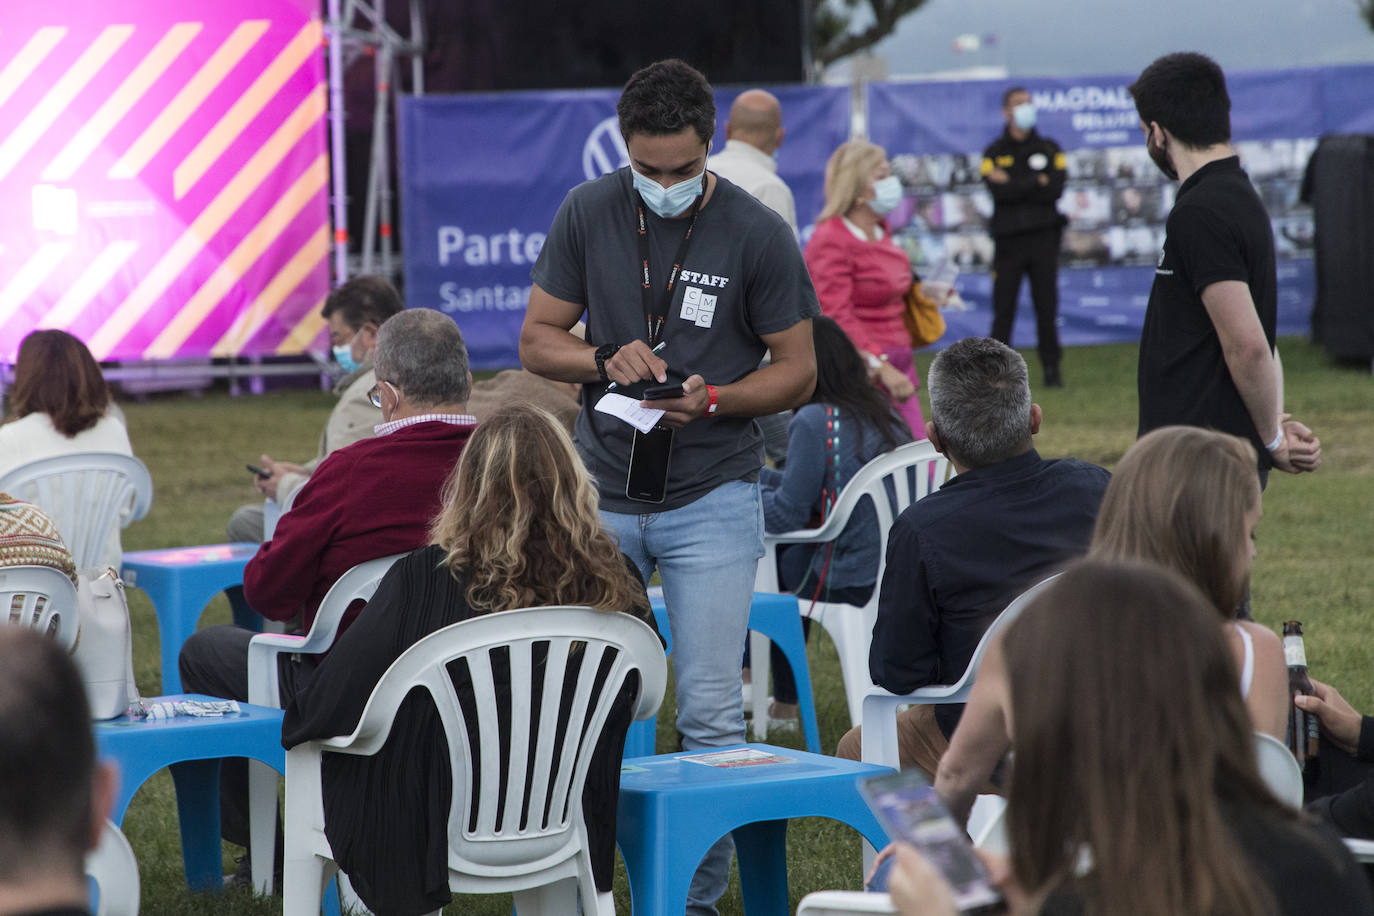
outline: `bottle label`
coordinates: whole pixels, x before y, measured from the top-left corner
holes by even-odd
[[[1298,666],[1307,667],[1304,644],[1302,637],[1294,636],[1283,637],[1284,652],[1287,666],[1292,667]]]

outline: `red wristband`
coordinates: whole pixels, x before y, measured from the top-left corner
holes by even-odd
[[[716,387],[709,384],[705,386],[708,397],[708,403],[704,416],[714,416],[718,408],[718,392]]]

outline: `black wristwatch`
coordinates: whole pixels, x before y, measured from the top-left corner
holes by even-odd
[[[606,372],[605,363],[615,355],[621,347],[617,344],[605,344],[596,348],[594,352],[594,356],[596,367],[602,382],[605,384],[609,384],[611,380]]]

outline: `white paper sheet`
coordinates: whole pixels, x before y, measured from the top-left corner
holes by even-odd
[[[657,424],[664,414],[663,410],[640,407],[640,401],[612,392],[606,392],[595,405],[595,410],[614,416],[633,426],[642,432],[647,433]]]

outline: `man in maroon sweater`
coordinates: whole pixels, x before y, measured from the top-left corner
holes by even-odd
[[[310,628],[323,596],[344,572],[362,562],[415,549],[427,543],[429,522],[438,510],[441,489],[477,422],[465,409],[472,382],[461,331],[451,318],[432,309],[409,309],[389,319],[379,330],[374,361],[378,382],[370,395],[382,412],[376,436],[335,451],[322,462],[300,490],[290,510],[281,517],[272,539],[263,544],[245,569],[244,592],[251,607],[268,619],[290,621],[300,614],[304,631]],[[183,646],[178,663],[185,691],[240,700],[247,700],[247,651],[253,632],[232,626],[213,626],[195,633]],[[222,766],[222,831],[226,840],[247,845],[247,771],[243,761],[235,759]],[[306,655],[296,662],[284,656],[280,666],[280,693],[284,706],[314,670],[316,658]],[[345,616],[340,632],[356,617],[356,609]]]

